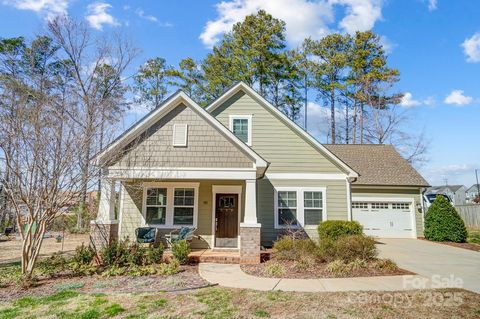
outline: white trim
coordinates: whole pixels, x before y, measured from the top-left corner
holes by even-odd
[[[308,133],[291,120],[284,114],[265,99],[254,90],[244,83],[243,82],[239,82],[220,97],[210,104],[206,109],[209,112],[211,112],[221,105],[232,96],[241,90],[252,96],[262,105],[271,111],[277,116],[286,124],[291,128],[298,133],[305,139],[334,162],[344,169],[348,173],[349,177],[358,177],[358,173],[342,161]]]
[[[215,239],[216,233],[215,229],[216,209],[216,194],[238,194],[238,223],[239,223],[237,231],[237,246],[236,248],[240,249],[240,227],[242,208],[242,185],[212,185],[212,237],[211,247],[216,248],[223,248],[221,247],[215,247]]]
[[[236,171],[255,171],[255,169],[250,167],[242,168],[231,168],[225,167],[227,168],[219,167],[141,167],[137,166],[133,168],[125,166],[115,166],[106,170],[131,170],[133,169],[138,171],[147,170],[147,171],[152,170],[156,170],[171,171],[169,170],[178,171],[229,171],[227,172]]]
[[[348,217],[348,221],[352,221],[353,217],[352,212],[352,201],[351,186],[351,182],[350,184],[348,177],[346,180],[347,198],[347,207]]]
[[[314,229],[319,225],[311,225],[305,226],[304,203],[304,192],[314,191],[315,192],[322,192],[322,221],[327,221],[327,203],[326,199],[327,195],[327,187],[292,187],[284,186],[280,187],[274,187],[274,229],[284,229],[289,227],[278,224],[278,191],[295,191],[297,194],[297,224],[298,224],[295,228]]]
[[[123,182],[120,181],[120,185],[119,204],[118,221],[119,219],[118,233],[118,237],[120,240],[120,236],[122,228],[123,222],[122,223],[124,205],[124,201],[125,191],[126,191],[124,187]]]
[[[233,121],[236,119],[246,119],[248,123],[248,135],[246,144],[249,146],[252,146],[252,115],[229,115],[229,128],[232,133],[233,131]]]
[[[199,183],[175,182],[146,182],[142,184],[143,193],[142,204],[142,226],[147,226],[164,229],[177,229],[186,226],[198,227],[198,209],[199,187]],[[174,209],[174,192],[175,188],[194,188],[194,200],[193,221],[193,225],[173,225]],[[148,224],[146,221],[146,205],[147,189],[151,188],[167,188],[167,198],[166,213],[165,224]]]
[[[297,180],[345,180],[347,176],[346,174],[334,174],[312,173],[313,174],[306,173],[266,173],[265,176],[269,179],[273,180],[274,179]]]
[[[416,238],[417,236],[416,217],[416,213],[415,198],[406,198],[384,197],[371,197],[361,196],[357,196],[352,198],[352,202],[365,202],[370,203],[374,202],[391,203],[407,203],[411,204],[411,207],[410,211],[411,215],[412,233],[412,238]]]
[[[172,142],[172,146],[177,147],[186,147],[187,145],[188,128],[188,124],[178,123],[174,123],[173,126]],[[181,127],[183,127],[183,130],[184,134],[183,139],[180,143],[176,143],[176,138],[177,130]]]
[[[180,91],[170,97],[164,104],[153,111],[140,121],[133,125],[131,129],[118,139],[111,144],[96,156],[95,158],[97,165],[102,166],[116,150],[128,144],[136,137],[150,127],[170,111],[181,104],[184,104],[189,107],[202,117],[228,139],[236,145],[255,162],[256,167],[266,168],[268,164],[264,159],[239,139],[228,129],[195,102],[187,95],[184,92]]]
[[[146,169],[139,169],[135,168],[127,169],[108,168],[105,175],[111,178],[122,179],[205,179],[228,180],[237,179],[235,180],[255,179],[257,176],[255,169],[243,170],[227,170],[229,169],[221,170],[193,170],[175,169],[167,170],[154,168]]]

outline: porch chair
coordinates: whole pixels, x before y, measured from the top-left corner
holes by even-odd
[[[137,243],[155,243],[157,236],[157,228],[149,227],[140,227],[135,230],[135,232]]]
[[[173,230],[168,234],[164,235],[169,247],[171,247],[173,243],[181,240],[185,240],[190,243],[193,239],[195,237],[194,232],[198,229],[194,227],[181,227],[183,228]]]

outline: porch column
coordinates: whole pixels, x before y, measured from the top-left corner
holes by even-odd
[[[245,181],[245,210],[243,223],[240,224],[240,262],[244,264],[254,264],[260,262],[260,233],[261,225],[257,221],[256,181],[255,179]]]
[[[118,238],[118,222],[115,218],[115,205],[116,203],[115,180],[112,179],[102,178],[101,182],[99,206],[96,220],[91,220],[91,227],[90,231],[91,237],[91,242],[96,248],[100,248],[110,243]]]

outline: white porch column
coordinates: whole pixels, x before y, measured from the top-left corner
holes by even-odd
[[[260,224],[257,223],[257,214],[256,191],[256,179],[250,179],[245,181],[246,182],[245,199],[245,207],[244,222],[239,226],[244,227],[260,227]]]
[[[99,223],[106,224],[115,222],[115,202],[116,198],[115,189],[115,180],[111,179],[102,178],[101,183],[101,191],[100,195],[99,208],[96,220]]]

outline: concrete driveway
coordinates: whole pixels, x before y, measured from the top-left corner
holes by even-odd
[[[477,252],[422,240],[412,239],[378,239],[379,244],[377,246],[379,250],[381,258],[388,258],[396,262],[399,267],[413,272],[438,282],[438,279],[446,279],[453,275],[456,278],[463,280],[463,288],[480,293],[480,252]],[[437,277],[432,278],[435,274]],[[452,280],[449,280],[450,285]]]

